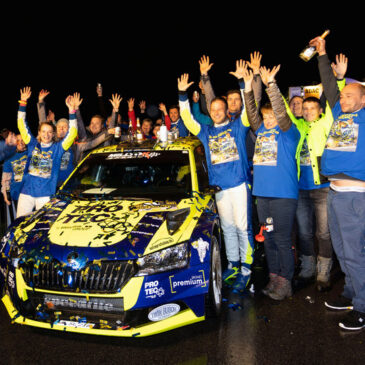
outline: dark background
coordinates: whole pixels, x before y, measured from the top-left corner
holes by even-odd
[[[204,9],[193,7],[183,11],[179,8],[185,3],[175,3],[175,8],[155,5],[146,6],[135,2],[129,11],[124,3],[87,4],[84,9],[75,9],[74,4],[55,2],[52,9],[45,6],[35,9],[34,5],[17,9],[16,14],[6,14],[13,20],[3,28],[3,75],[9,82],[3,101],[6,109],[5,123],[1,126],[16,130],[16,113],[20,87],[32,86],[32,96],[28,104],[28,119],[33,128],[37,124],[36,105],[38,93],[42,89],[47,89],[52,93],[46,98],[47,106],[56,113],[56,119],[67,116],[67,109],[64,103],[66,96],[76,91],[84,98],[81,110],[87,125],[91,116],[98,111],[96,101],[96,83],[102,83],[105,97],[109,99],[112,93],[119,93],[123,98],[121,113],[126,120],[127,105],[126,100],[131,97],[136,97],[136,106],[142,98],[149,104],[158,104],[163,101],[167,106],[177,103],[177,78],[187,71],[196,82],[190,92],[198,87],[199,75],[199,60],[202,55],[209,55],[214,65],[210,75],[217,95],[237,86],[237,80],[228,73],[235,70],[235,61],[241,58],[248,60],[251,52],[258,51],[263,54],[262,64],[268,67],[281,64],[281,69],[277,77],[282,93],[287,94],[288,87],[314,84],[319,83],[317,61],[304,62],[297,56],[309,41],[329,28],[331,32],[327,39],[327,49],[331,59],[341,52],[349,56],[349,67],[347,76],[359,80],[363,80],[363,22],[356,20],[355,15],[346,18],[342,13],[332,17],[329,12],[319,13],[304,12],[299,3],[288,6],[281,4],[267,8],[261,3],[235,8],[229,3],[216,6],[211,3]]]

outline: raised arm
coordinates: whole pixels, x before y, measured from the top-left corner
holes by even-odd
[[[253,72],[246,67],[243,71],[242,76],[244,80],[245,84],[245,89],[243,94],[245,105],[245,109],[247,116],[247,118],[252,130],[255,132],[260,126],[262,122],[257,105],[255,101],[252,85],[254,76]]]
[[[29,144],[34,137],[33,136],[27,124],[26,119],[26,108],[27,102],[31,95],[31,89],[30,87],[26,87],[20,90],[19,110],[18,111],[18,118],[17,122],[19,131],[23,140],[25,144]]]
[[[210,61],[209,57],[204,55],[205,56],[202,56],[199,62],[200,68],[201,77],[202,85],[204,91],[207,108],[208,112],[210,109],[210,105],[212,100],[215,98],[215,94],[213,89],[211,83],[208,73],[209,69],[210,70],[214,64],[209,62]]]
[[[171,120],[169,116],[167,111],[166,106],[164,103],[160,103],[159,105],[159,109],[163,114],[164,121],[168,131],[171,129]]]
[[[202,113],[200,109],[199,101],[200,97],[198,91],[194,92],[193,99],[192,112],[195,120],[199,122],[201,124],[209,125],[213,125],[213,122],[211,118],[207,115]]]
[[[50,92],[46,90],[42,89],[39,93],[38,98],[37,109],[38,113],[39,123],[41,123],[47,121],[47,117],[45,104],[44,100],[47,95],[49,95]]]
[[[77,136],[77,128],[76,111],[74,108],[74,96],[70,96],[66,98],[66,104],[69,110],[69,127],[68,131],[66,135],[62,140],[61,143],[62,147],[65,151],[69,149],[75,140]]]
[[[112,115],[108,128],[114,128],[116,124],[119,110],[120,104],[122,100],[122,98],[120,95],[116,94],[112,94],[112,98],[110,99],[109,100],[112,105],[113,109],[112,111]]]
[[[280,64],[271,70],[264,67],[260,67],[260,72],[261,78],[263,82],[267,87],[266,91],[268,95],[278,124],[281,130],[285,132],[289,130],[292,124],[292,121],[287,113],[285,104],[279,89],[274,78],[280,69]]]
[[[260,75],[260,71],[262,55],[259,52],[255,51],[256,52],[250,54],[250,61],[247,62],[248,66],[252,69],[253,73],[252,89],[254,94],[254,98],[258,109],[260,108],[262,96],[262,84]]]
[[[74,93],[73,96],[72,100],[73,104],[73,107],[76,113],[77,126],[78,132],[78,140],[82,141],[87,139],[87,135],[86,130],[81,113],[79,108],[83,100],[80,96],[80,93]]]
[[[340,95],[340,91],[338,87],[336,78],[333,72],[330,61],[326,52],[326,40],[320,37],[317,37],[311,40],[309,44],[316,47],[318,54],[318,64],[320,76],[323,87],[324,93],[332,109],[339,99]]]
[[[201,127],[199,123],[195,121],[191,113],[189,101],[186,93],[187,89],[194,83],[192,82],[189,83],[189,74],[183,74],[178,80],[179,99],[180,113],[184,123],[187,129],[194,135],[198,135],[201,129]]]

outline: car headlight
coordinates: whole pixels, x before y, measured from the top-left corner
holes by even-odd
[[[188,243],[184,241],[184,243],[173,246],[160,251],[155,252],[139,258],[137,261],[137,263],[139,270],[136,276],[143,276],[153,274],[170,270],[183,268],[187,266],[189,257],[188,252]]]

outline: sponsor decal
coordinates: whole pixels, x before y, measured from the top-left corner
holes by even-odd
[[[5,268],[1,267],[0,268],[0,273],[5,277],[6,277],[7,271]]]
[[[10,232],[9,232],[1,239],[0,248],[0,254],[3,251],[6,245],[7,244],[10,237]]]
[[[55,295],[49,294],[44,294],[44,303],[47,307],[51,307],[55,309],[59,309],[72,308],[93,310],[97,311],[110,312],[123,312],[123,299],[119,298],[110,298],[82,297],[72,297]]]
[[[157,297],[161,297],[165,294],[165,290],[161,287],[159,287],[159,282],[157,279],[156,281],[146,282],[144,286],[144,287],[146,298],[153,299],[154,299]]]
[[[125,159],[144,158],[149,159],[160,156],[162,154],[158,152],[153,152],[145,151],[147,152],[139,151],[135,151],[135,152],[115,153],[109,155],[106,159],[106,160]]]
[[[199,258],[201,263],[203,263],[206,256],[207,249],[208,251],[209,249],[209,243],[201,238],[197,239],[199,240],[193,242],[192,245],[192,247],[196,249],[198,252]]]
[[[57,324],[63,326],[77,328],[92,328],[96,325],[93,323],[87,323],[71,321],[64,320],[60,320]]]
[[[181,280],[177,280],[174,275],[169,276],[171,293],[177,293],[176,289],[183,288],[196,287],[200,287],[202,288],[207,286],[207,284],[205,278],[204,270],[199,270],[200,274],[194,275],[187,279]]]
[[[157,201],[153,202],[147,202],[135,204],[131,205],[130,208],[131,211],[148,211],[153,209],[164,210],[175,208],[177,207],[177,203],[173,201],[165,201],[167,202],[161,201]]]
[[[124,239],[136,225],[143,216],[137,212],[130,212],[128,208],[130,206],[124,202],[117,201],[109,202],[89,202],[80,201],[72,203],[65,208],[50,231],[50,240],[54,243],[63,245],[69,242],[77,242],[77,246],[88,246],[92,245],[94,247],[114,244]]]
[[[164,248],[165,247],[172,244],[174,242],[173,238],[162,238],[153,243],[149,249],[151,251],[152,251]]]
[[[15,277],[13,272],[11,270],[8,274],[8,286],[13,289],[15,288]]]
[[[179,312],[181,307],[177,304],[173,303],[169,303],[158,307],[152,310],[148,315],[149,320],[152,321],[160,321],[168,318],[173,316]]]

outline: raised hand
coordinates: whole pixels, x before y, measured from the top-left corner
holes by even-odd
[[[74,110],[78,110],[83,100],[84,99],[80,98],[80,93],[75,92],[73,95],[73,106]]]
[[[316,47],[316,49],[319,55],[323,55],[326,54],[326,43],[325,39],[324,39],[319,36],[313,39],[309,42],[309,45],[312,46]]]
[[[70,95],[65,99],[65,102],[69,110],[69,112],[73,111],[74,110],[73,105],[73,97],[74,96]]]
[[[131,99],[127,100],[128,106],[129,111],[130,111],[134,110],[134,106],[135,100],[134,98],[129,98]]]
[[[260,75],[263,82],[267,87],[269,83],[275,81],[275,77],[278,72],[280,69],[280,65],[276,66],[274,66],[271,70],[266,68],[265,66],[260,68]]]
[[[207,56],[203,55],[200,60],[199,62],[201,75],[207,75],[209,70],[211,69],[214,64],[212,63],[210,63],[209,56]]]
[[[194,91],[192,99],[194,103],[195,103],[199,102],[200,96],[198,91]]]
[[[96,86],[96,90],[98,97],[102,97],[103,95],[103,90],[101,84],[98,83],[97,88]]]
[[[343,54],[338,54],[340,55],[336,55],[336,63],[332,63],[331,66],[335,74],[338,79],[343,79],[346,73],[348,65],[348,58]]]
[[[178,90],[184,92],[195,82],[190,82],[189,84],[189,74],[188,75],[187,73],[180,76],[182,77],[178,78]]]
[[[42,89],[39,93],[38,100],[39,103],[41,103],[45,100],[43,99],[50,94],[50,92],[46,90]]]
[[[242,79],[245,72],[246,69],[247,71],[247,65],[245,61],[241,59],[236,61],[236,69],[234,72],[230,72],[228,73],[234,76],[238,79]]]
[[[141,112],[144,112],[146,108],[146,101],[142,100],[139,104],[139,105]]]
[[[50,110],[49,109],[46,119],[48,122],[52,122],[55,123],[55,113]]]
[[[260,69],[262,56],[259,52],[256,51],[252,54],[251,52],[250,57],[250,61],[247,61],[248,66],[252,69],[254,74],[258,74],[260,73]]]
[[[113,109],[116,113],[117,112],[119,111],[119,107],[121,102],[123,98],[120,95],[116,94],[112,94],[112,99],[109,100],[113,107]]]
[[[160,103],[159,106],[159,110],[165,115],[167,115],[167,111],[166,107],[164,103]]]
[[[30,98],[31,94],[31,88],[29,87],[24,87],[24,88],[20,90],[20,97],[21,101],[25,101],[25,102]]]

